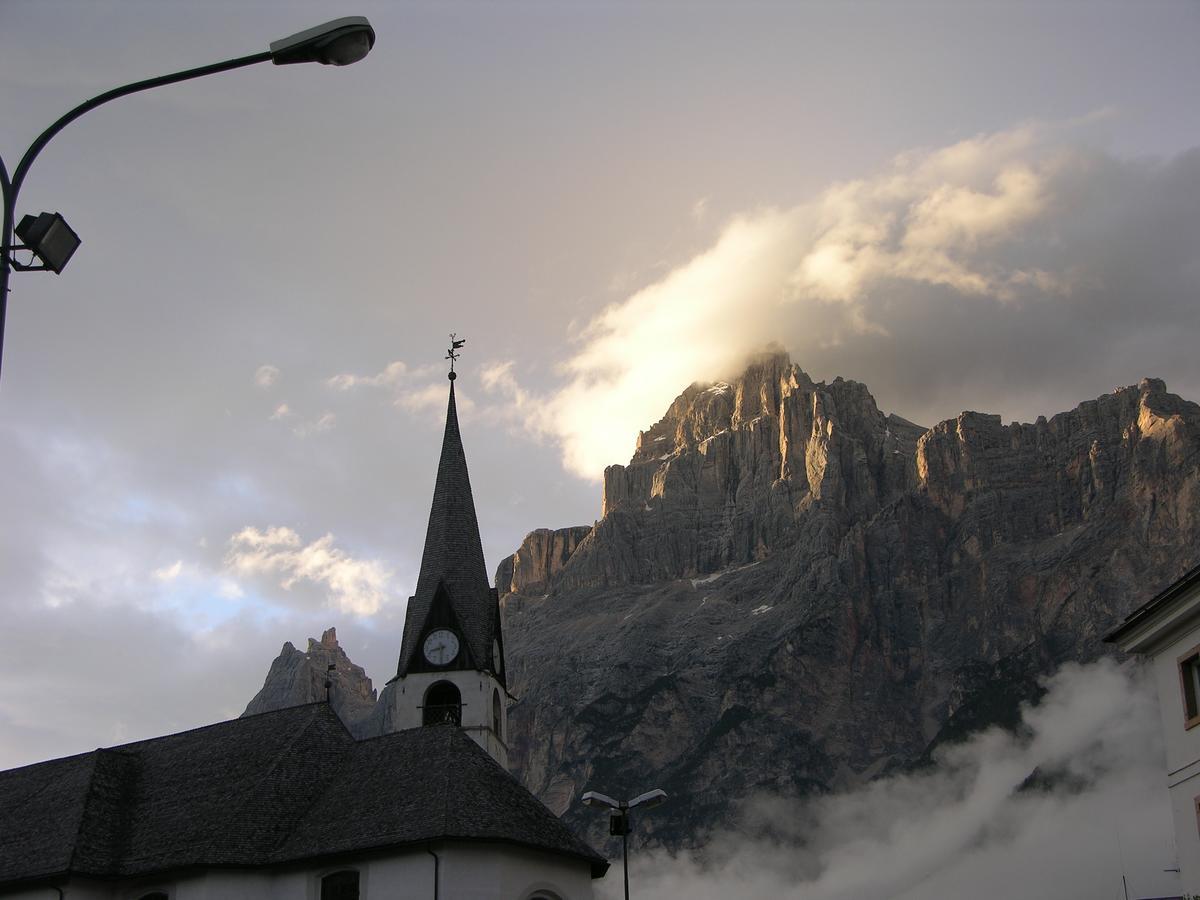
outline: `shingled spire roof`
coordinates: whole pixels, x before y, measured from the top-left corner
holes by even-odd
[[[488,581],[468,472],[457,418],[453,372],[451,378],[444,435],[417,587],[408,604],[397,677],[406,675],[419,649],[419,643],[440,585],[444,591],[463,634],[467,649],[478,669],[493,669],[492,642],[497,633],[498,600]]]

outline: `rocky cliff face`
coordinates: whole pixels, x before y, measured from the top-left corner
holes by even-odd
[[[1200,407],[1170,394],[1153,378],[1034,424],[1003,425],[996,416],[969,412],[927,430],[880,411],[865,386],[849,381],[815,383],[780,352],[760,356],[732,384],[692,385],[639,440],[631,462],[605,471],[603,517],[594,527],[535,533],[498,570],[513,691],[520,699],[510,710],[511,759],[531,789],[604,846],[603,823],[577,803],[586,788],[622,796],[661,786],[676,798],[645,820],[652,840],[682,846],[698,840],[697,822],[714,826],[736,814],[738,801],[760,791],[787,795],[844,787],[919,761],[934,744],[971,726],[1003,718],[1036,689],[1036,676],[1066,659],[1087,659],[1106,651],[1099,639],[1121,616],[1196,562],[1200,553]]]
[[[579,526],[555,530],[538,529],[528,534],[516,552],[502,561],[497,570],[495,584],[502,595],[519,590],[529,593],[535,593],[540,589],[548,587],[552,579],[556,578],[567,561],[573,555],[579,544],[592,530],[591,526]]]
[[[638,835],[673,847],[693,845],[738,815],[739,802],[760,792],[787,796],[838,789],[921,763],[938,743],[990,724],[1014,722],[1017,703],[1038,693],[1037,676],[1067,659],[1086,660],[1108,650],[1099,639],[1127,612],[1200,560],[1200,410],[1152,378],[1037,423],[1003,425],[997,416],[970,412],[927,429],[880,411],[865,386],[851,381],[814,382],[782,353],[767,353],[731,383],[690,386],[638,440],[631,463],[605,470],[602,519],[593,526],[534,531],[498,569],[513,704],[509,720],[510,761],[528,786],[598,847],[607,847],[606,822],[577,802],[587,788],[625,797],[660,786],[673,798],[638,825]],[[327,664],[335,663],[333,706],[360,737],[386,729],[386,702],[376,704],[370,680],[344,656],[332,629],[301,653],[287,643],[247,713],[321,699]]]
[[[363,668],[352,663],[338,642],[335,627],[323,632],[320,641],[310,638],[306,652],[300,652],[291,642],[285,642],[278,657],[272,662],[263,686],[243,711],[243,716],[324,700],[326,696],[325,681],[331,681],[330,698],[331,705],[348,728],[360,737],[367,736],[369,718],[375,710],[376,693]]]

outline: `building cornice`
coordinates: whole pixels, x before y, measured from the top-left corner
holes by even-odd
[[[1128,616],[1124,622],[1104,638],[1105,642],[1117,644],[1122,651],[1145,654],[1153,653],[1189,629],[1200,625],[1200,566],[1197,566]]]

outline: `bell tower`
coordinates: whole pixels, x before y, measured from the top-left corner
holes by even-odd
[[[390,680],[392,707],[385,715],[391,730],[448,724],[460,727],[507,769],[507,692],[498,592],[489,585],[456,410],[454,363],[465,340],[451,335],[448,405],[443,439],[416,592],[409,598],[396,677]]]

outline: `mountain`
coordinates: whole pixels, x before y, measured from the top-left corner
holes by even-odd
[[[290,642],[285,642],[278,657],[272,662],[262,688],[248,704],[242,717],[323,700],[326,696],[325,681],[330,681],[329,698],[335,711],[350,730],[360,737],[368,736],[370,718],[375,709],[377,694],[363,668],[352,663],[338,642],[335,628],[328,628],[319,641],[309,638],[306,652],[301,652]]]
[[[1111,651],[1100,638],[1132,608],[1200,560],[1200,407],[1169,393],[1161,380],[1148,379],[1034,424],[1002,424],[998,416],[968,412],[927,429],[879,410],[867,387],[852,381],[814,382],[781,351],[757,356],[734,381],[689,386],[638,440],[631,462],[605,470],[602,519],[590,526],[534,530],[498,568],[510,692],[509,759],[528,787],[597,846],[607,846],[606,821],[578,801],[589,788],[624,797],[661,786],[672,799],[639,822],[635,838],[678,848],[698,845],[737,819],[741,802],[757,795],[801,796],[853,787],[879,775],[926,765],[935,747],[990,724],[1016,725],[1020,702],[1040,696],[1039,676],[1068,660],[1087,660]],[[320,699],[328,664],[336,665],[331,702],[356,735],[368,736],[387,726],[368,677],[345,657],[331,628],[303,654],[287,643],[247,713]]]
[[[604,822],[577,802],[588,788],[623,797],[661,786],[674,798],[638,826],[651,840],[675,847],[693,845],[737,815],[738,802],[759,793],[790,796],[848,788],[883,773],[921,764],[937,744],[991,723],[1015,724],[1019,702],[1038,696],[1038,677],[1066,660],[1087,660],[1107,651],[1099,639],[1134,606],[1197,562],[1200,512],[1200,410],[1151,378],[1035,424],[1002,424],[998,416],[969,412],[928,429],[880,411],[866,387],[853,381],[814,382],[782,352],[762,354],[732,383],[692,384],[639,439],[630,464],[605,470],[602,518],[591,527],[534,531],[498,569],[514,703],[510,713],[511,760],[529,787],[580,831],[602,840]]]

